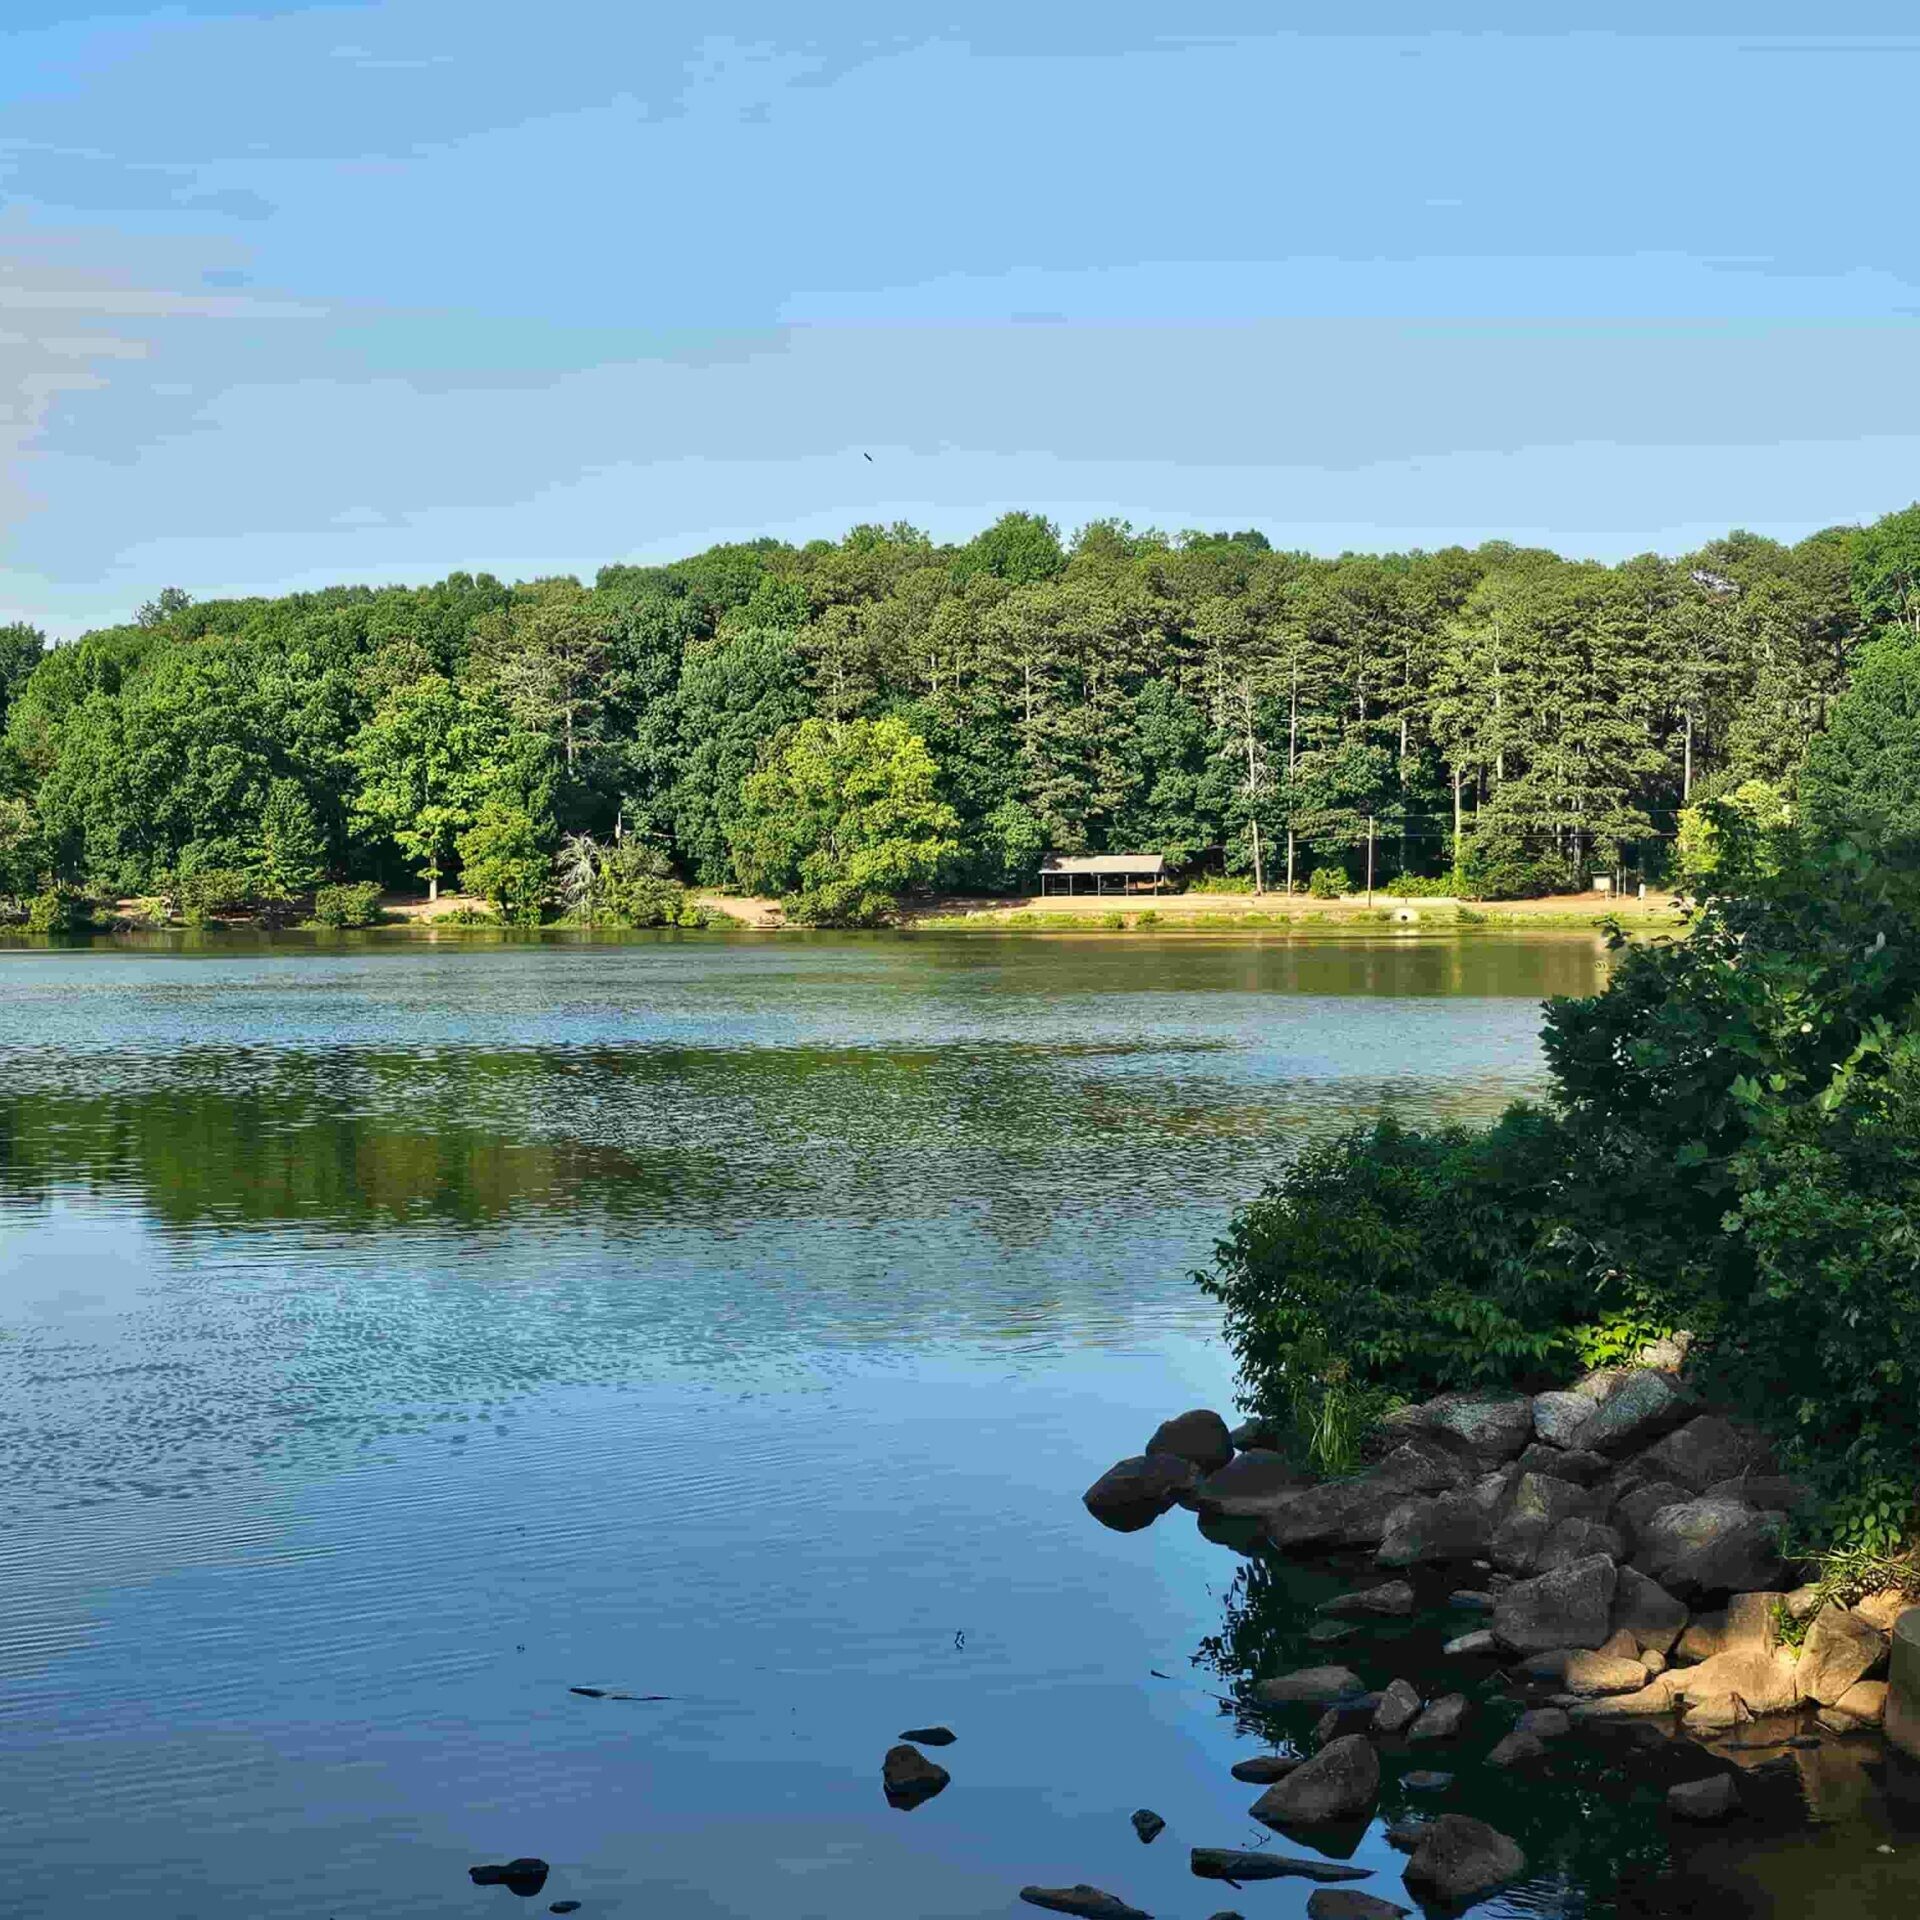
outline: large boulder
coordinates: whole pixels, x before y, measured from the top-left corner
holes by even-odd
[[[1559,1648],[1598,1648],[1611,1632],[1610,1617],[1618,1576],[1613,1562],[1604,1555],[1596,1555],[1506,1588],[1496,1599],[1492,1629],[1498,1641],[1519,1654]]]
[[[1694,1497],[1691,1490],[1671,1481],[1635,1481],[1621,1488],[1608,1506],[1607,1518],[1623,1535],[1631,1546],[1637,1544],[1644,1529],[1654,1514],[1670,1506],[1685,1504]]]
[[[1869,1625],[1884,1633],[1890,1633],[1900,1617],[1915,1607],[1916,1601],[1901,1588],[1888,1588],[1865,1596],[1855,1603],[1853,1610]]]
[[[1669,1654],[1688,1621],[1688,1608],[1651,1578],[1630,1566],[1619,1567],[1611,1619],[1613,1631],[1629,1633],[1643,1653]]]
[[[1310,1895],[1307,1905],[1307,1920],[1401,1920],[1410,1913],[1410,1909],[1376,1896],[1350,1889],[1322,1887]]]
[[[941,1792],[951,1782],[949,1773],[908,1744],[899,1744],[888,1750],[883,1761],[883,1791],[888,1804],[898,1810],[911,1810]]]
[[[1706,1489],[1708,1496],[1736,1498],[1759,1510],[1778,1511],[1797,1516],[1810,1512],[1817,1504],[1817,1494],[1803,1482],[1786,1475],[1746,1473],[1716,1482]]]
[[[1147,1455],[1168,1454],[1189,1460],[1203,1473],[1210,1473],[1227,1464],[1235,1451],[1226,1423],[1217,1413],[1207,1409],[1194,1409],[1176,1416],[1161,1424],[1150,1438],[1144,1451]]]
[[[1594,1515],[1598,1503],[1595,1493],[1570,1481],[1532,1472],[1520,1474],[1508,1492],[1492,1536],[1488,1557],[1503,1571],[1520,1575],[1537,1571],[1540,1552],[1555,1527],[1564,1519]]]
[[[1190,1461],[1170,1454],[1151,1454],[1123,1459],[1099,1478],[1083,1495],[1083,1503],[1096,1520],[1118,1532],[1131,1532],[1145,1527],[1174,1505],[1176,1497],[1196,1482],[1197,1471]]]
[[[1586,1421],[1580,1424],[1566,1446],[1618,1455],[1637,1450],[1682,1424],[1692,1407],[1692,1398],[1672,1374],[1642,1367],[1603,1377],[1607,1383]]]
[[[1471,1492],[1445,1494],[1411,1500],[1390,1514],[1375,1561],[1385,1568],[1474,1560],[1486,1551],[1491,1533],[1489,1515]]]
[[[1602,1652],[1577,1649],[1556,1649],[1530,1656],[1520,1670],[1530,1679],[1555,1682],[1562,1693],[1583,1698],[1637,1692],[1648,1683],[1648,1672],[1638,1661]]]
[[[1625,1556],[1625,1545],[1619,1533],[1600,1522],[1589,1518],[1573,1517],[1559,1522],[1552,1527],[1541,1542],[1534,1559],[1534,1572],[1545,1573],[1597,1554],[1618,1561]]]
[[[1724,1609],[1702,1612],[1691,1620],[1672,1650],[1677,1661],[1686,1664],[1702,1662],[1718,1654],[1731,1651],[1772,1653],[1780,1642],[1778,1610],[1781,1596],[1771,1592],[1732,1594]]]
[[[1081,1882],[1073,1887],[1055,1888],[1028,1886],[1021,1889],[1019,1897],[1024,1903],[1046,1910],[1077,1916],[1082,1920],[1152,1920],[1152,1916],[1147,1914],[1114,1895]]]
[[[1420,1827],[1404,1875],[1405,1885],[1418,1896],[1438,1903],[1462,1905],[1521,1875],[1527,1866],[1523,1852],[1513,1840],[1485,1823],[1467,1816],[1446,1813]]]
[[[1597,1452],[1563,1449],[1536,1441],[1524,1450],[1515,1464],[1521,1473],[1536,1473],[1586,1486],[1600,1480],[1610,1471],[1613,1463]]]
[[[1888,1682],[1881,1680],[1860,1680],[1850,1687],[1834,1702],[1830,1711],[1863,1726],[1875,1726],[1882,1723],[1889,1689]]]
[[[1303,1878],[1320,1882],[1344,1882],[1372,1876],[1372,1869],[1351,1867],[1316,1859],[1293,1857],[1268,1851],[1194,1847],[1190,1855],[1191,1872],[1198,1878],[1248,1882],[1285,1878]]]
[[[1257,1681],[1251,1691],[1256,1702],[1265,1706],[1304,1704],[1326,1705],[1362,1694],[1366,1689],[1360,1677],[1349,1669],[1337,1666],[1325,1666],[1299,1670]]]
[[[1591,1397],[1571,1391],[1557,1390],[1536,1395],[1532,1403],[1534,1431],[1538,1439],[1547,1445],[1562,1450],[1574,1449],[1577,1444],[1575,1437],[1595,1411],[1595,1403]]]
[[[1786,1522],[1783,1513],[1757,1511],[1738,1500],[1708,1496],[1654,1512],[1639,1530],[1632,1564],[1680,1597],[1725,1591],[1747,1591],[1772,1586],[1782,1569],[1780,1538]]]
[[[1311,1824],[1363,1817],[1371,1812],[1378,1793],[1380,1776],[1378,1758],[1369,1741],[1363,1735],[1351,1734],[1333,1740],[1300,1767],[1268,1789],[1251,1808],[1252,1815],[1264,1824],[1277,1827]]]
[[[1520,1452],[1533,1434],[1532,1401],[1526,1396],[1460,1392],[1446,1394],[1416,1406],[1399,1409],[1383,1423],[1391,1430],[1421,1430],[1446,1435],[1483,1459],[1504,1459]]]
[[[1278,1453],[1255,1449],[1239,1452],[1225,1465],[1199,1479],[1179,1495],[1182,1504],[1203,1515],[1227,1518],[1263,1519],[1283,1499],[1299,1491],[1308,1483],[1297,1466]]]
[[[1768,1652],[1753,1650],[1723,1652],[1695,1666],[1671,1669],[1652,1684],[1664,1684],[1670,1697],[1684,1701],[1688,1726],[1703,1729],[1737,1724],[1744,1718],[1792,1711],[1800,1699],[1800,1685],[1793,1656],[1783,1648]]]
[[[1801,1698],[1825,1706],[1836,1705],[1852,1686],[1876,1670],[1887,1654],[1888,1638],[1846,1607],[1829,1604],[1816,1615],[1803,1641],[1798,1669]]]
[[[1458,1456],[1427,1435],[1415,1434],[1368,1472],[1355,1478],[1323,1482],[1280,1499],[1267,1511],[1265,1531],[1271,1544],[1282,1550],[1307,1547],[1378,1546],[1393,1515],[1414,1496],[1463,1489],[1471,1482],[1471,1472]]]
[[[1649,1448],[1633,1465],[1646,1479],[1677,1482],[1695,1493],[1703,1493],[1716,1483],[1746,1472],[1764,1456],[1765,1442],[1755,1433],[1716,1416],[1705,1415],[1692,1419]]]

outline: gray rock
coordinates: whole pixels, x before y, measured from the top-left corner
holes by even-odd
[[[1318,1645],[1336,1644],[1356,1637],[1362,1629],[1356,1624],[1322,1620],[1309,1629],[1306,1637],[1309,1642]]]
[[[1130,1822],[1142,1844],[1149,1844],[1165,1829],[1166,1821],[1154,1811],[1143,1808],[1135,1811],[1130,1817]]]
[[[1565,1736],[1571,1730],[1571,1720],[1566,1710],[1553,1707],[1533,1709],[1523,1712],[1515,1722],[1513,1732],[1523,1732],[1543,1741]]]
[[[1471,1704],[1465,1695],[1457,1693],[1444,1696],[1427,1705],[1409,1728],[1407,1736],[1410,1743],[1456,1738],[1471,1710]]]
[[[940,1747],[956,1743],[957,1736],[945,1726],[937,1725],[905,1730],[897,1737],[903,1742]]]
[[[1592,1490],[1547,1475],[1528,1473],[1518,1477],[1500,1513],[1488,1549],[1494,1566],[1517,1576],[1539,1571],[1539,1557],[1554,1529],[1568,1519],[1593,1517],[1598,1503]]]
[[[1424,1826],[1404,1873],[1407,1889],[1433,1901],[1463,1904],[1513,1879],[1525,1871],[1525,1854],[1510,1838],[1485,1823],[1464,1815],[1445,1814]]]
[[[1742,1803],[1735,1781],[1730,1774],[1720,1774],[1704,1779],[1676,1784],[1668,1790],[1667,1800],[1669,1808],[1675,1815],[1692,1821],[1707,1822],[1723,1820],[1740,1811]]]
[[[1520,1455],[1516,1465],[1521,1473],[1537,1473],[1589,1487],[1606,1476],[1612,1464],[1605,1456],[1596,1452],[1561,1449],[1536,1441]]]
[[[1401,1785],[1408,1790],[1420,1793],[1445,1791],[1452,1786],[1455,1776],[1452,1772],[1424,1769],[1413,1769],[1402,1776]]]
[[[1680,1597],[1720,1591],[1746,1591],[1773,1586],[1782,1569],[1780,1540],[1786,1517],[1778,1512],[1758,1512],[1737,1500],[1705,1497],[1656,1511],[1639,1531],[1633,1565]]]
[[[1465,1392],[1446,1394],[1415,1407],[1401,1409],[1385,1423],[1391,1427],[1422,1429],[1447,1434],[1476,1454],[1495,1459],[1510,1457],[1524,1448],[1533,1431],[1532,1404],[1528,1397]]]
[[[1253,1416],[1230,1431],[1229,1438],[1235,1449],[1268,1449],[1274,1446],[1276,1435],[1273,1423],[1260,1416]]]
[[[1115,1531],[1130,1532],[1142,1529],[1169,1509],[1179,1494],[1194,1484],[1197,1471],[1190,1462],[1173,1455],[1144,1455],[1122,1460],[1104,1474],[1083,1494],[1083,1503],[1094,1518]]]
[[[1689,1618],[1686,1606],[1645,1574],[1630,1566],[1619,1567],[1610,1623],[1614,1631],[1628,1632],[1644,1653],[1669,1654]]]
[[[1227,1464],[1197,1480],[1179,1496],[1182,1504],[1203,1515],[1227,1518],[1263,1519],[1279,1501],[1302,1490],[1307,1481],[1298,1468],[1280,1454],[1258,1450],[1239,1451]]]
[[[1390,1736],[1399,1734],[1418,1716],[1423,1702],[1419,1693],[1405,1678],[1395,1678],[1384,1691],[1372,1719],[1373,1729],[1380,1734]]]
[[[468,1869],[470,1881],[476,1886],[503,1886],[518,1897],[531,1898],[541,1891],[550,1872],[549,1863],[537,1857],[522,1856],[503,1863],[475,1865]]]
[[[1486,1549],[1490,1536],[1489,1515],[1470,1491],[1415,1499],[1396,1509],[1388,1518],[1375,1562],[1386,1568],[1471,1560]]]
[[[1379,1788],[1379,1761],[1370,1743],[1361,1735],[1347,1735],[1333,1741],[1299,1768],[1268,1789],[1250,1809],[1253,1817],[1272,1827],[1315,1824],[1360,1817],[1370,1813]]]
[[[1707,1489],[1708,1496],[1740,1499],[1757,1510],[1778,1511],[1797,1516],[1810,1510],[1817,1502],[1817,1496],[1804,1483],[1786,1476],[1774,1475],[1744,1474],[1715,1483]]]
[[[1318,1613],[1339,1616],[1405,1616],[1413,1613],[1415,1601],[1414,1589],[1407,1581],[1393,1581],[1341,1594],[1320,1604],[1316,1609]]]
[[[1286,1776],[1303,1764],[1305,1756],[1268,1754],[1256,1756],[1234,1764],[1231,1769],[1232,1778],[1253,1784],[1269,1784]]]
[[[1312,1729],[1310,1739],[1315,1748],[1325,1747],[1337,1738],[1369,1730],[1380,1703],[1380,1696],[1363,1694],[1329,1707]]]
[[[1456,1637],[1444,1643],[1442,1650],[1444,1654],[1451,1656],[1477,1656],[1498,1654],[1501,1645],[1491,1630],[1480,1629]]]
[[[1624,1535],[1630,1546],[1636,1545],[1647,1523],[1655,1513],[1669,1506],[1683,1504],[1693,1497],[1691,1491],[1672,1481],[1634,1481],[1622,1486],[1611,1502],[1606,1518]]]
[[[1347,1889],[1318,1889],[1310,1896],[1307,1906],[1308,1920],[1401,1920],[1412,1910],[1373,1895]]]
[[[1113,1895],[1083,1883],[1064,1888],[1022,1887],[1019,1897],[1024,1903],[1046,1910],[1078,1916],[1083,1920],[1153,1920],[1151,1916]]]
[[[1325,1883],[1348,1882],[1371,1876],[1372,1870],[1342,1866],[1321,1860],[1297,1858],[1265,1851],[1198,1847],[1191,1849],[1190,1864],[1195,1877],[1243,1883],[1284,1878],[1302,1878]]]
[[[1597,1649],[1610,1633],[1610,1613],[1619,1575],[1613,1563],[1604,1556],[1597,1555],[1511,1586],[1499,1596],[1495,1610],[1493,1631],[1502,1644],[1518,1654],[1562,1647]]]
[[[943,1791],[950,1781],[950,1774],[909,1745],[899,1744],[890,1749],[883,1760],[883,1789],[889,1805],[899,1810],[911,1810]]]
[[[1651,1369],[1632,1369],[1615,1377],[1587,1420],[1568,1444],[1579,1449],[1619,1454],[1639,1449],[1683,1423],[1694,1404],[1689,1394],[1671,1374]]]
[[[1494,1606],[1494,1596],[1488,1592],[1460,1589],[1448,1594],[1448,1606],[1461,1610],[1490,1613]]]
[[[1718,1482],[1747,1473],[1764,1454],[1766,1445],[1758,1435],[1717,1416],[1703,1415],[1687,1422],[1648,1449],[1633,1464],[1645,1479],[1676,1482],[1697,1495]]]
[[[1561,1521],[1549,1530],[1540,1544],[1535,1560],[1535,1572],[1543,1573],[1601,1554],[1617,1562],[1625,1556],[1626,1549],[1620,1533],[1602,1523],[1588,1518],[1575,1517]]]
[[[1532,1405],[1534,1431],[1540,1441],[1563,1450],[1578,1450],[1575,1437],[1594,1412],[1594,1403],[1589,1397],[1566,1391],[1553,1391],[1535,1396]]]
[[[1168,1454],[1190,1460],[1203,1475],[1217,1470],[1230,1462],[1234,1449],[1226,1423],[1217,1413],[1207,1409],[1194,1409],[1169,1419],[1158,1427],[1144,1449],[1145,1455]]]
[[[1543,1741],[1536,1735],[1515,1729],[1502,1738],[1488,1754],[1486,1764],[1503,1769],[1536,1761],[1545,1757],[1547,1749]]]
[[[1270,1706],[1294,1704],[1328,1704],[1366,1691],[1359,1676],[1345,1667],[1323,1666],[1298,1670],[1259,1681],[1252,1688],[1253,1698],[1260,1704]]]
[[[1855,1683],[1864,1679],[1887,1658],[1889,1639],[1849,1609],[1829,1603],[1814,1619],[1803,1642],[1798,1669],[1801,1697],[1825,1707],[1834,1707]]]

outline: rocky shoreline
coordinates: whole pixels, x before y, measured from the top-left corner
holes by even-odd
[[[1454,1393],[1393,1413],[1368,1440],[1369,1465],[1349,1478],[1312,1478],[1271,1447],[1257,1422],[1230,1431],[1219,1414],[1199,1409],[1164,1422],[1141,1452],[1104,1473],[1083,1498],[1105,1526],[1134,1532],[1181,1505],[1222,1542],[1345,1567],[1364,1556],[1373,1572],[1320,1606],[1307,1640],[1340,1650],[1339,1663],[1255,1676],[1245,1698],[1255,1713],[1322,1708],[1309,1734],[1233,1770],[1266,1788],[1251,1813],[1282,1832],[1369,1818],[1380,1794],[1379,1753],[1460,1755],[1497,1719],[1505,1730],[1467,1765],[1548,1771],[1556,1742],[1623,1732],[1673,1774],[1666,1807],[1676,1820],[1721,1821],[1741,1812],[1743,1776],[1815,1757],[1808,1750],[1877,1740],[1889,1713],[1888,1656],[1902,1615],[1916,1643],[1915,1596],[1899,1588],[1840,1597],[1804,1580],[1782,1544],[1810,1495],[1777,1467],[1762,1435],[1701,1402],[1684,1378],[1684,1347],[1670,1345],[1551,1393]],[[1407,1887],[1440,1905],[1468,1902],[1525,1872],[1520,1848],[1486,1823],[1444,1813],[1388,1833],[1409,1851]],[[1368,1656],[1368,1635],[1440,1606],[1456,1610],[1461,1630],[1443,1648],[1460,1684],[1423,1688]],[[1453,1775],[1423,1768],[1400,1783],[1443,1794]],[[1379,1667],[1371,1682],[1348,1661]],[[1903,1697],[1890,1706],[1899,1739]]]

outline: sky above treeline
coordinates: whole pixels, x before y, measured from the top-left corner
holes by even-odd
[[[1920,26],[1906,6],[1458,5],[1306,4],[967,6],[463,0],[87,7],[8,0],[0,47],[0,608],[64,635],[121,618],[167,583],[203,597],[486,569],[516,578],[678,555],[729,537],[835,538],[857,521],[908,519],[942,538],[965,537],[1011,507],[1167,528],[1257,526],[1279,545],[1325,552],[1508,538],[1606,558],[1687,547],[1737,525],[1787,538],[1903,505],[1920,493],[1920,257],[1911,205]]]

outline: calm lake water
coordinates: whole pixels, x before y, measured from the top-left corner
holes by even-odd
[[[1189,1282],[1232,1210],[1308,1138],[1378,1112],[1477,1119],[1539,1084],[1538,1000],[1599,985],[1598,943],[1577,939],[1289,941],[649,937],[618,944],[394,941],[0,952],[0,1864],[11,1915],[499,1916],[573,1898],[584,1915],[962,1920],[1015,1914],[1021,1883],[1092,1881],[1159,1915],[1303,1914],[1304,1882],[1226,1889],[1190,1878],[1188,1846],[1270,1844],[1229,1764],[1300,1728],[1250,1721],[1231,1694],[1258,1664],[1303,1663],[1309,1610],[1332,1576],[1247,1562],[1177,1514],[1134,1537],[1094,1527],[1077,1496],[1169,1412],[1232,1396],[1212,1307]],[[1732,1912],[1912,1912],[1877,1844],[1920,1839],[1878,1767],[1783,1783],[1767,1846],[1713,1840],[1674,1863],[1652,1789],[1603,1757],[1551,1793],[1471,1786],[1463,1746],[1461,1800],[1522,1837],[1536,1872],[1482,1912],[1609,1913],[1622,1880],[1647,1912],[1696,1884]],[[950,1723],[952,1787],[909,1815],[884,1805],[877,1769],[901,1728]],[[467,1867],[524,1854],[553,1863],[537,1901],[469,1884]],[[1343,1843],[1393,1897],[1401,1863],[1374,1832]],[[1432,1662],[1437,1622],[1408,1628],[1407,1663]],[[1144,1804],[1170,1823],[1151,1848],[1126,1823]],[[1788,1840],[1811,1790],[1828,1824]],[[590,1700],[575,1685],[669,1697]]]

